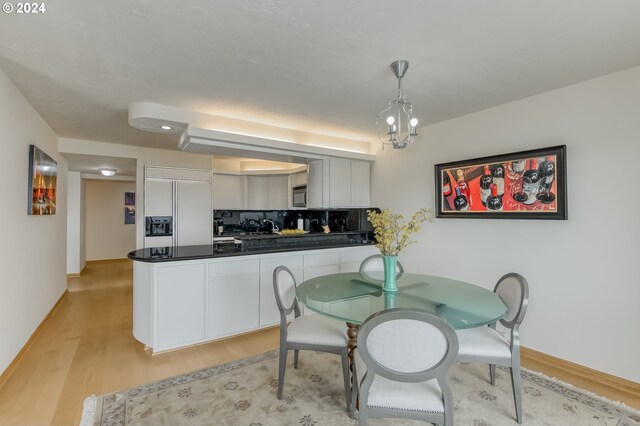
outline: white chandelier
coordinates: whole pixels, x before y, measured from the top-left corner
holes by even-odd
[[[417,135],[416,129],[418,122],[417,118],[413,117],[412,109],[412,105],[403,93],[401,87],[401,81],[409,66],[409,62],[405,60],[397,60],[390,65],[391,69],[398,80],[398,90],[397,97],[389,101],[389,106],[377,115],[378,131],[378,135],[381,142],[383,151],[385,145],[393,145],[393,149],[403,149],[412,143]]]

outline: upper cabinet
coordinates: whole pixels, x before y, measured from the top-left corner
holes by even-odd
[[[273,175],[269,176],[261,175],[246,176],[229,174],[219,174],[217,173],[213,175],[213,208],[216,210],[240,210],[244,209],[259,210],[284,210],[288,208],[288,176],[284,175]]]
[[[370,207],[370,162],[335,158],[314,161],[309,164],[308,183],[308,208],[314,208],[327,207],[331,208],[354,207]]]
[[[222,209],[237,210],[244,209],[244,201],[243,176],[237,175],[217,174],[213,174],[213,208],[218,210]]]

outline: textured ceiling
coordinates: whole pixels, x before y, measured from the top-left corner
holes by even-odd
[[[361,1],[330,0],[314,1],[285,0],[227,1],[193,0],[188,2],[111,0],[106,2],[59,0],[46,4],[46,13],[37,15],[0,14],[0,66],[59,136],[175,149],[172,136],[139,131],[127,125],[127,107],[130,102],[147,101],[308,131],[376,141],[375,116],[395,93],[396,82],[388,66],[395,59],[408,59],[411,65],[403,83],[422,125],[433,123],[631,67],[640,65],[640,0],[489,0],[472,2],[467,0]]]

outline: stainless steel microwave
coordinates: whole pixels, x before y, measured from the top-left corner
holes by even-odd
[[[300,185],[292,187],[292,207],[307,207],[307,185]]]

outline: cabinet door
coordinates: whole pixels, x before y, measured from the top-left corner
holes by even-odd
[[[329,203],[330,207],[349,207],[351,204],[351,161],[346,159],[334,158],[330,159],[329,172]]]
[[[211,188],[210,184],[177,182],[177,206],[176,210],[177,222],[175,229],[177,236],[177,243],[179,246],[208,244],[212,244],[212,219],[211,196]]]
[[[323,160],[317,160],[309,163],[308,168],[307,197],[307,208],[314,208],[323,207]]]
[[[296,173],[292,175],[292,186],[306,185],[307,183],[307,172],[299,172],[301,173]]]
[[[200,264],[177,266],[173,265],[169,267],[158,267],[157,272],[156,301],[156,338],[153,346],[156,351],[198,342],[204,338],[205,313],[204,295],[205,287],[205,264]]]
[[[173,181],[159,181],[145,180],[144,197],[144,216],[173,216]]]
[[[260,275],[260,325],[261,327],[270,325],[279,324],[280,320],[280,314],[276,303],[273,285],[273,273],[264,273]],[[291,270],[297,283],[302,282],[303,276],[302,270]],[[294,314],[293,313],[288,317],[293,318]],[[303,309],[302,303],[300,308]]]
[[[351,187],[350,190],[351,198],[350,202],[352,207],[370,207],[370,163],[365,161],[359,161],[351,160],[351,174],[350,183]]]
[[[247,179],[247,208],[251,210],[263,210],[267,209],[268,195],[268,177],[264,176],[249,176]]]
[[[287,176],[268,176],[268,192],[267,209],[280,210],[287,210],[288,192],[288,180]]]
[[[365,258],[372,255],[380,253],[378,248],[374,246],[363,248],[351,248],[342,250],[340,254],[340,273],[351,272],[358,272],[360,265]]]
[[[207,338],[221,337],[254,329],[259,328],[259,274],[250,274],[252,275],[233,276],[211,280],[208,283],[206,334]]]
[[[219,210],[226,209],[244,209],[243,201],[244,197],[243,191],[242,176],[235,175],[213,174],[213,209]]]

